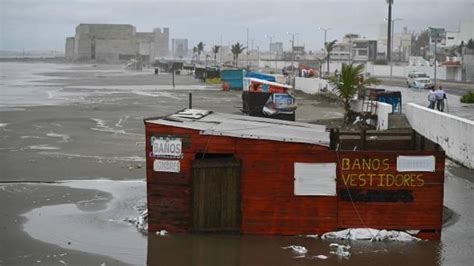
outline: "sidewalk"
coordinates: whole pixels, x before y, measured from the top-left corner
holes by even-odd
[[[474,104],[465,104],[460,102],[460,97],[451,91],[446,89],[447,99],[445,103],[445,112],[447,113],[474,121]],[[402,113],[406,108],[406,103],[412,102],[424,106],[428,106],[428,99],[427,101],[428,90],[422,90],[403,87],[397,86],[392,86],[380,85],[376,87],[390,91],[401,91],[402,95]]]

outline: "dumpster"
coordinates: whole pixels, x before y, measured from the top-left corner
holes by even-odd
[[[220,71],[220,77],[223,83],[223,87],[226,87],[232,90],[242,90],[243,84],[243,79],[245,75],[245,70],[243,69],[225,69]]]

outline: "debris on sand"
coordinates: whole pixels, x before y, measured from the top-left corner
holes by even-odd
[[[136,226],[138,230],[139,231],[144,234],[148,234],[148,211],[146,207],[147,206],[137,206],[136,208],[139,212],[139,216],[130,218],[125,218],[124,221]]]
[[[350,256],[351,255],[349,251],[350,248],[352,248],[348,245],[343,245],[335,243],[332,243],[329,245],[331,250],[330,253],[333,254],[337,255],[337,256],[346,258]]]
[[[324,260],[328,258],[327,256],[323,255],[316,255],[318,256],[313,256],[314,258],[323,259],[324,259]]]
[[[419,241],[420,239],[407,233],[402,231],[390,230],[381,230],[369,228],[350,228],[344,230],[326,233],[321,236],[322,239],[328,239],[359,240],[382,241]],[[416,230],[412,232],[417,232]]]
[[[296,255],[304,256],[308,251],[305,247],[301,246],[293,245],[289,245],[291,246],[282,247],[282,249],[289,249]]]
[[[161,231],[157,231],[156,234],[156,235],[163,236],[167,235],[168,233],[168,231],[164,230],[159,230]]]

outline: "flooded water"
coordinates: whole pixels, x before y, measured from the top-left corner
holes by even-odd
[[[132,225],[123,220],[138,215],[137,207],[146,203],[146,183],[141,181],[81,180],[60,182],[56,184],[42,184],[38,186],[68,187],[83,190],[95,190],[94,197],[74,203],[61,204],[36,208],[24,214],[27,220],[23,227],[24,231],[35,239],[69,249],[110,257],[127,264],[142,265],[147,263],[151,265],[312,265],[316,264],[335,265],[343,264],[386,265],[469,265],[473,249],[474,233],[472,229],[474,222],[474,212],[472,206],[474,199],[474,184],[462,176],[472,176],[472,172],[448,162],[445,183],[445,205],[455,212],[454,216],[443,228],[441,241],[381,242],[338,240],[324,240],[319,237],[309,236],[267,236],[208,234],[169,234],[162,236],[154,234],[143,235]],[[349,245],[350,256],[342,257],[331,253],[331,243]],[[284,248],[292,245],[301,246],[309,250],[303,256]],[[20,186],[17,184],[3,185],[3,191],[8,190],[8,186]]]

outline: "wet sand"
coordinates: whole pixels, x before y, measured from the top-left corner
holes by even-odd
[[[208,86],[184,75],[175,77],[177,86],[173,89],[170,85],[170,75],[155,76],[150,68],[143,72],[127,71],[118,66],[61,65],[52,71],[37,77],[38,82],[28,81],[27,86],[55,91],[47,100],[48,105],[12,107],[0,110],[0,231],[0,264],[46,264],[97,265],[144,264],[148,258],[150,264],[169,265],[189,265],[191,261],[201,265],[310,265],[320,262],[326,264],[351,264],[356,262],[371,265],[397,265],[408,260],[407,265],[462,264],[469,261],[473,236],[469,229],[474,223],[473,211],[468,209],[472,201],[472,173],[456,166],[449,166],[453,173],[447,180],[445,198],[446,205],[460,215],[456,221],[443,230],[443,240],[418,243],[375,243],[361,242],[353,243],[354,254],[348,261],[328,254],[328,242],[303,238],[287,237],[278,238],[235,236],[184,235],[163,237],[153,236],[139,240],[142,236],[133,226],[120,222],[118,216],[125,218],[139,213],[133,208],[140,200],[127,202],[120,189],[112,189],[128,179],[143,183],[145,177],[144,152],[144,131],[143,118],[166,115],[188,106],[188,93],[193,93],[193,107],[229,113],[240,113],[241,103],[240,92],[221,92],[217,86]],[[323,118],[330,119],[342,117],[342,109],[334,105],[316,102],[303,94],[298,94],[297,120],[305,122]],[[295,259],[292,253],[280,247],[295,244],[306,245],[311,255],[329,255],[328,260],[315,261],[311,258]],[[84,185],[99,179],[114,180],[113,185]],[[88,228],[97,235],[87,236],[96,246],[87,243],[80,235]],[[85,180],[78,183],[44,184],[24,182],[55,182],[64,180]],[[135,199],[146,197],[144,190],[137,189],[128,196]],[[116,240],[108,234],[114,231],[121,232]],[[111,252],[106,246],[116,247],[118,253]],[[61,221],[61,226],[54,227],[54,221]],[[124,242],[111,245],[110,240]],[[75,217],[78,221],[71,222],[68,217]],[[114,217],[109,220],[96,217]]]

